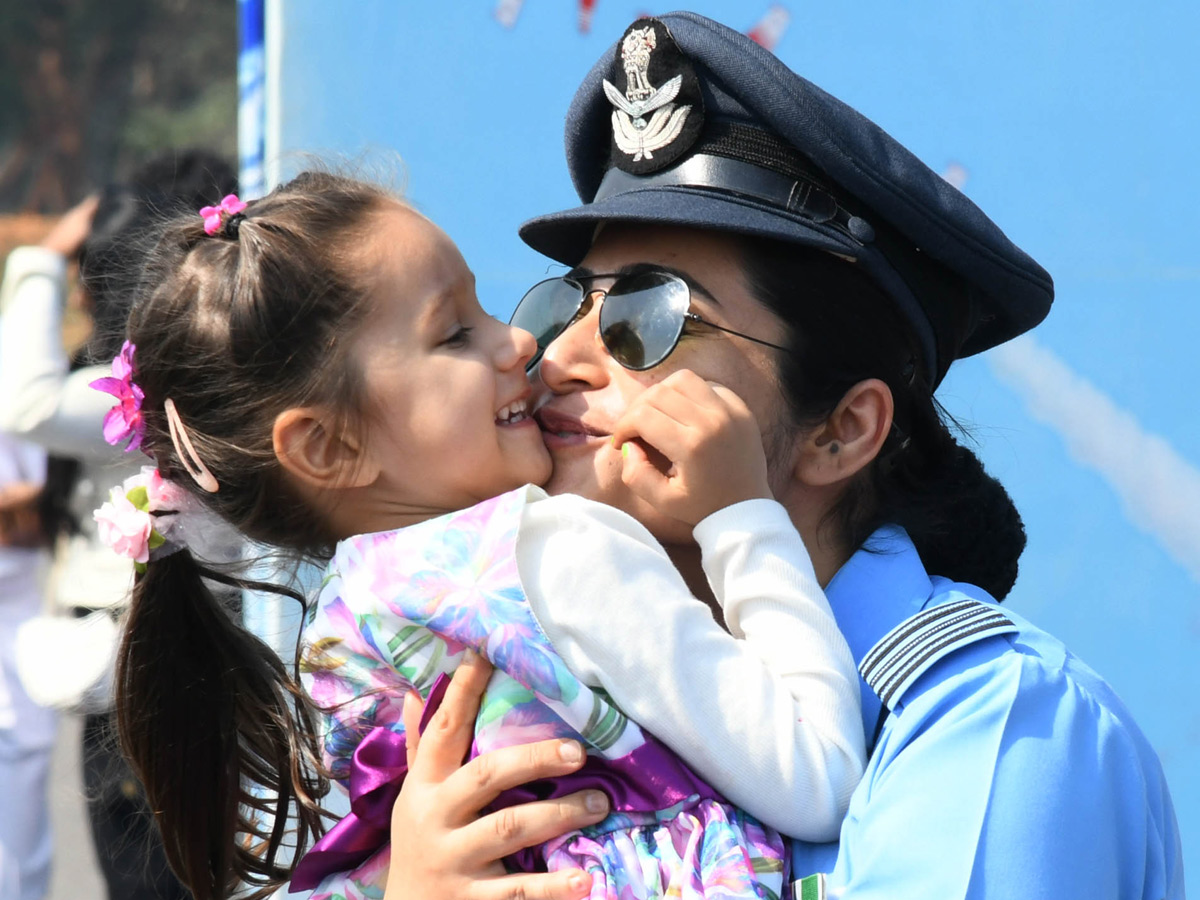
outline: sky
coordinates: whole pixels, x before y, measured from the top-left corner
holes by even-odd
[[[955,365],[938,394],[987,466],[1006,485],[1023,514],[1030,542],[1008,605],[1064,640],[1073,652],[1104,675],[1126,701],[1163,760],[1184,839],[1185,870],[1200,871],[1200,436],[1200,353],[1200,250],[1198,149],[1200,145],[1200,5],[1182,0],[1142,4],[1104,0],[824,3],[787,0],[788,25],[774,50],[790,67],[876,121],[937,171],[947,175],[1056,279],[1056,302],[1046,321],[1028,337]],[[511,28],[496,20],[497,0],[362,0],[333,4],[316,0],[268,0],[268,172],[278,180],[314,157],[348,161],[393,183],[458,242],[478,278],[480,298],[490,312],[506,318],[526,287],[545,276],[549,263],[519,242],[516,226],[531,216],[576,204],[563,153],[562,123],[574,90],[593,62],[638,14],[672,10],[639,0],[596,0],[589,34],[580,32],[577,5],[559,0],[525,0]],[[773,5],[757,0],[697,0],[690,8],[746,31]]]

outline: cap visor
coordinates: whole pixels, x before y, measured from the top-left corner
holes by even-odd
[[[672,186],[659,186],[624,192],[594,203],[533,218],[519,227],[520,237],[533,249],[561,263],[575,266],[585,257],[593,242],[598,224],[609,222],[687,226],[783,240],[827,251],[852,260],[858,257],[858,245],[832,228],[745,198],[713,190]]]

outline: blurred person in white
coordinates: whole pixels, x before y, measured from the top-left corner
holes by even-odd
[[[48,529],[58,537],[49,587],[50,605],[59,618],[40,617],[21,631],[19,673],[29,694],[40,703],[84,715],[83,774],[91,830],[110,900],[185,898],[187,894],[169,870],[141,788],[122,757],[112,725],[112,669],[118,633],[116,622],[128,606],[132,571],[99,542],[91,514],[115,484],[140,471],[147,459],[139,453],[125,453],[105,443],[102,427],[112,399],[88,386],[109,373],[110,361],[119,349],[148,226],[166,214],[216,201],[237,187],[233,169],[219,158],[200,151],[166,152],[143,166],[126,184],[110,186],[66,213],[39,246],[18,247],[8,256],[0,295],[0,428],[43,446],[49,453],[44,504]],[[71,357],[63,344],[63,320],[70,287],[69,266],[78,259],[84,304],[94,322],[91,338]]]
[[[49,880],[52,846],[46,789],[55,734],[56,713],[33,702],[17,679],[15,662],[17,627],[40,612],[46,543],[38,508],[45,471],[45,453],[39,448],[0,434],[0,896],[8,900],[39,900],[46,895]]]

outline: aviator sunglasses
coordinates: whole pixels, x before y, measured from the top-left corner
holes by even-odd
[[[710,322],[690,311],[691,292],[687,283],[677,275],[662,270],[651,270],[634,274],[612,275],[576,275],[547,279],[532,286],[518,304],[509,323],[530,332],[536,338],[538,350],[526,369],[537,365],[548,346],[568,327],[591,308],[584,303],[600,295],[599,332],[606,350],[621,366],[634,371],[644,371],[661,363],[675,350],[687,322],[697,323],[785,352],[787,348]],[[607,290],[585,288],[584,283],[605,278],[616,279]]]

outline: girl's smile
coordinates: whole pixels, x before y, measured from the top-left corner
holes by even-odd
[[[493,319],[481,308],[475,293],[474,278],[454,243],[429,220],[397,204],[380,212],[360,261],[361,271],[368,272],[371,308],[356,337],[352,353],[361,366],[369,409],[360,459],[376,477],[346,500],[360,508],[358,530],[386,530],[437,514],[466,507],[526,483],[543,483],[550,475],[550,459],[530,410],[532,390],[524,369],[535,350],[533,336]]]

